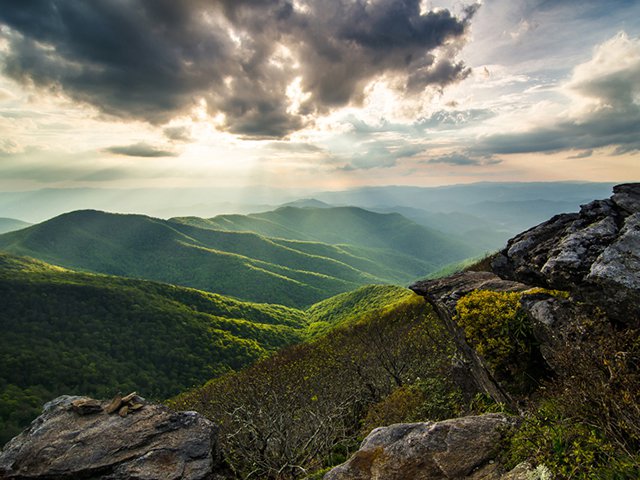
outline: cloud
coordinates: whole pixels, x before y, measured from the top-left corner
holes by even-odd
[[[176,126],[174,127],[168,127],[163,130],[164,135],[170,140],[177,142],[181,142],[188,143],[192,141],[191,130],[188,126]]]
[[[386,133],[393,132],[403,134],[411,135],[422,138],[427,130],[452,130],[464,128],[495,116],[495,112],[489,109],[481,109],[456,110],[439,110],[432,113],[428,116],[419,118],[410,124],[390,122],[386,119],[382,119],[376,124],[369,123],[351,114],[342,119],[341,122],[348,125],[353,134],[366,136],[381,133]]]
[[[594,101],[600,106],[623,109],[640,104],[640,42],[640,38],[630,39],[625,32],[621,32],[596,48],[592,59],[578,66],[574,69],[572,77],[566,88]]]
[[[284,141],[280,142],[273,142],[269,143],[266,147],[271,150],[304,154],[308,154],[321,153],[325,151],[318,146],[309,143],[301,142],[287,142]]]
[[[4,56],[4,73],[17,81],[66,93],[71,99],[93,105],[106,114],[126,119],[138,119],[160,125],[189,112],[203,100],[209,113],[222,119],[222,127],[230,132],[251,137],[282,137],[305,126],[316,116],[337,107],[363,102],[365,86],[376,78],[393,77],[395,86],[405,94],[419,93],[428,87],[440,88],[463,79],[470,71],[457,57],[477,5],[466,7],[458,17],[445,8],[421,13],[420,0],[296,0],[224,0],[209,2],[202,0],[150,0],[71,2],[63,0],[42,0],[35,2],[7,0],[0,11],[0,24],[4,24],[8,48]],[[288,87],[297,80],[306,97],[292,108],[292,99],[287,96]]]
[[[361,154],[352,155],[348,160],[347,164],[339,168],[339,170],[347,171],[364,170],[369,170],[375,168],[390,168],[396,166],[399,160],[401,159],[414,157],[424,151],[424,147],[420,145],[404,144],[404,145],[393,142],[372,142],[367,148],[365,152]]]
[[[490,157],[474,157],[461,153],[453,153],[429,159],[421,162],[421,163],[434,164],[445,164],[453,166],[478,166],[493,165],[501,163],[501,160]]]
[[[416,125],[424,130],[429,128],[438,129],[451,129],[467,127],[471,124],[479,123],[496,115],[491,109],[486,109],[474,108],[476,109],[458,110],[440,110],[433,113],[428,117],[419,119]]]
[[[640,38],[632,39],[624,33],[620,33],[596,48],[592,59],[574,68],[571,79],[560,89],[572,97],[571,108],[562,120],[522,132],[494,134],[480,138],[470,150],[478,154],[500,154],[550,152],[571,149],[587,151],[604,147],[614,147],[617,154],[640,150],[640,56]]]
[[[588,158],[592,156],[593,155],[593,151],[592,149],[588,149],[574,155],[567,157],[569,159],[577,159]]]
[[[175,157],[179,155],[176,152],[155,147],[143,142],[124,146],[115,146],[109,147],[104,150],[109,153],[126,156],[154,158],[161,157]]]
[[[14,97],[14,95],[10,92],[5,89],[1,88],[0,89],[0,101],[4,101],[6,100],[13,99]]]
[[[12,140],[8,139],[0,139],[0,157],[13,155],[21,153],[24,151],[23,147],[16,142]]]

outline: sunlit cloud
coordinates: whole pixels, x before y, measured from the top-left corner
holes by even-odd
[[[230,1],[207,3],[192,0],[181,2],[153,2],[138,0],[119,4],[102,0],[80,4],[49,0],[27,5],[9,2],[0,12],[0,21],[8,27],[5,36],[4,74],[18,81],[51,91],[60,91],[77,102],[88,103],[107,115],[162,124],[195,110],[203,100],[211,116],[223,115],[223,129],[248,137],[282,137],[306,126],[316,114],[363,101],[365,87],[378,77],[389,73],[403,78],[398,86],[405,94],[419,93],[431,85],[440,88],[465,78],[470,71],[463,61],[456,58],[478,5],[467,5],[457,17],[445,8],[421,12],[416,0],[385,0],[369,3],[330,0],[298,1],[295,8],[286,0],[253,3]]]

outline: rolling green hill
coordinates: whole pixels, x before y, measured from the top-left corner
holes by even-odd
[[[355,288],[361,284],[383,281],[377,277],[358,270],[338,260],[305,253],[303,243],[296,248],[279,245],[268,239],[254,234],[211,231],[137,215],[118,215],[92,211],[80,211],[63,215],[21,231],[0,236],[0,249],[14,254],[30,256],[65,267],[95,272],[156,280],[251,300],[299,306],[308,305],[332,295]]]
[[[61,394],[89,394],[107,398],[119,390],[126,392],[134,389],[152,397],[161,399],[203,382],[230,369],[237,369],[283,346],[300,341],[306,334],[306,320],[304,312],[281,306],[241,302],[218,295],[152,282],[75,272],[29,259],[0,254],[0,420],[0,445],[14,435],[39,412],[43,402]]]
[[[454,243],[450,246],[442,235],[434,234],[398,215],[379,215],[359,209],[347,209],[339,224],[325,226],[326,231],[335,231],[333,238],[338,239],[338,229],[353,230],[343,235],[344,239],[362,242],[356,245],[332,245],[320,242],[270,238],[254,233],[201,228],[189,222],[166,221],[140,215],[121,215],[88,210],[68,213],[34,226],[0,236],[0,249],[13,254],[30,256],[59,266],[93,272],[154,280],[208,291],[252,301],[275,303],[298,307],[307,306],[325,298],[371,283],[407,283],[447,264],[468,257],[468,249]],[[321,229],[320,223],[328,219],[318,217],[314,228]],[[374,235],[375,223],[379,221],[378,232]],[[286,208],[294,213],[302,209]],[[319,209],[303,209],[312,213]],[[353,215],[362,218],[357,223]]]
[[[245,215],[222,215],[209,219],[193,217],[173,218],[173,222],[218,230],[253,232],[272,237],[321,242],[332,244],[347,244],[362,247],[386,249],[440,266],[481,253],[482,249],[414,222],[397,213],[377,213],[355,207],[314,208],[310,207],[300,208],[285,206],[269,212]]]
[[[343,293],[317,303],[306,310],[309,327],[309,336],[314,337],[326,333],[333,328],[347,325],[357,321],[366,316],[376,313],[381,314],[384,310],[392,309],[397,305],[415,296],[413,292],[405,288],[391,285],[366,285],[356,290]]]

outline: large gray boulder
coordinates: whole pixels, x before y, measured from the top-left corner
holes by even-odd
[[[324,480],[430,480],[486,478],[499,478],[495,472],[492,460],[498,449],[501,439],[518,422],[515,418],[500,414],[486,414],[479,416],[471,416],[436,422],[398,424],[374,429],[363,442],[359,450],[345,463],[333,469],[325,475]]]
[[[614,194],[610,199],[595,201],[583,206],[579,213],[559,215],[511,239],[504,250],[497,255],[492,264],[493,271],[503,278],[538,286],[570,291],[575,298],[603,309],[611,318],[635,326],[640,325],[639,305],[640,299],[640,184],[625,184],[614,187]]]
[[[174,412],[163,406],[152,404],[136,404],[136,410],[128,413],[124,411],[107,413],[109,402],[101,402],[84,397],[62,396],[46,404],[43,412],[29,428],[8,443],[0,455],[0,479],[108,479],[167,480],[171,479],[198,480],[219,478],[214,475],[219,463],[217,451],[217,428],[209,421],[195,412]]]

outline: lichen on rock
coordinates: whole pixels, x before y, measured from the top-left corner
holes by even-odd
[[[474,475],[475,470],[489,465],[497,451],[501,440],[506,433],[518,423],[516,418],[501,414],[484,414],[486,415],[464,417],[438,422],[430,422],[406,424],[398,424],[374,429],[363,442],[359,450],[345,463],[333,469],[325,475],[324,480],[435,480],[471,478],[480,478]]]

